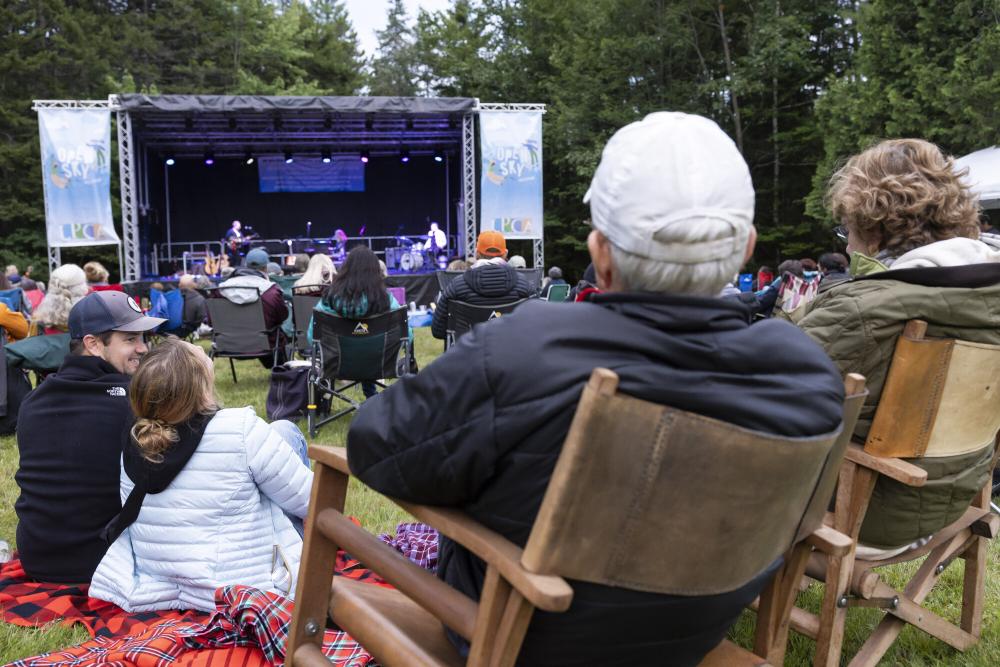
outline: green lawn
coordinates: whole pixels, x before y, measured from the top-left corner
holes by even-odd
[[[994,543],[990,550],[983,638],[979,645],[963,655],[940,642],[908,627],[882,663],[888,665],[955,665],[985,667],[1000,666],[1000,583],[992,575],[1000,571],[1000,549]],[[0,664],[78,643],[88,638],[83,628],[49,627],[31,630],[0,624]],[[226,406],[252,405],[260,415],[264,414],[268,375],[257,362],[237,362],[238,384],[233,384],[227,361],[216,361],[218,391]],[[373,533],[391,531],[397,523],[408,518],[405,513],[352,480],[347,503],[347,512],[360,518],[364,526]],[[18,491],[12,478],[17,467],[17,453],[14,437],[0,438],[0,538],[14,544],[16,520],[13,510]],[[954,620],[959,617],[963,561],[957,561],[951,565],[927,603],[933,610]],[[878,619],[879,613],[872,610],[852,610],[848,617],[844,654],[852,656]],[[441,342],[431,338],[428,328],[416,330],[416,354],[422,368],[441,352]],[[787,661],[787,665],[806,665],[810,663],[813,643],[793,632]],[[340,445],[344,443],[349,420],[345,418],[321,428],[316,443]],[[754,615],[747,611],[730,635],[744,646],[750,647]],[[917,568],[906,564],[889,569],[890,583],[898,585]],[[820,599],[819,587],[815,586],[802,595],[800,601],[816,612]]]

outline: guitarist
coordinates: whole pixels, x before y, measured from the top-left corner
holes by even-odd
[[[242,226],[240,220],[234,220],[230,229],[226,232],[224,241],[225,245],[225,252],[229,259],[230,266],[238,267],[241,263],[241,247],[244,240],[244,236],[241,231]]]

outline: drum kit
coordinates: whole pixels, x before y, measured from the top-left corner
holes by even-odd
[[[409,272],[419,271],[427,267],[431,269],[436,268],[437,260],[434,250],[428,242],[415,242],[406,237],[396,237],[400,245],[386,248],[385,255],[388,268]]]

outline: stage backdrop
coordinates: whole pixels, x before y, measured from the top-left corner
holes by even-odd
[[[479,112],[482,163],[480,193],[481,199],[480,228],[501,231],[509,239],[542,239],[543,231],[541,112],[498,112]]]
[[[48,245],[52,247],[83,246],[116,244],[120,241],[113,226],[110,196],[110,112],[106,109],[42,109],[38,111],[44,196]]]
[[[460,169],[455,162],[450,167],[451,185],[446,189],[446,167],[429,156],[414,156],[406,165],[394,157],[372,157],[364,169],[364,192],[260,192],[257,165],[246,166],[242,160],[218,160],[210,167],[197,160],[178,160],[169,170],[171,236],[173,241],[201,241],[222,238],[234,218],[251,227],[263,238],[329,238],[339,227],[350,236],[414,236],[426,233],[429,221],[435,221],[445,229],[446,191],[452,200],[452,234],[458,233],[454,205],[460,195]],[[143,236],[158,243],[166,240],[163,163],[151,164],[150,187],[152,209],[143,222]]]

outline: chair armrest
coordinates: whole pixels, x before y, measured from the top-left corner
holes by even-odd
[[[387,496],[391,500],[423,523],[431,526],[471,551],[479,558],[496,567],[503,578],[522,595],[538,608],[547,611],[559,612],[568,609],[574,591],[562,577],[535,574],[525,569],[521,563],[522,549],[497,533],[476,522],[466,514],[454,509],[409,503]],[[345,448],[310,445],[309,457],[346,475],[350,475]]]
[[[874,456],[864,451],[862,447],[855,443],[850,443],[845,452],[845,459],[855,464],[860,465],[912,487],[921,487],[927,482],[927,472],[921,468],[898,458],[882,457]]]
[[[850,537],[828,526],[822,526],[805,538],[807,543],[822,553],[833,556],[844,556],[849,552],[853,542]]]
[[[308,448],[308,454],[310,458],[316,461],[334,469],[346,475],[350,476],[350,471],[347,460],[346,448],[317,445],[310,445]]]

